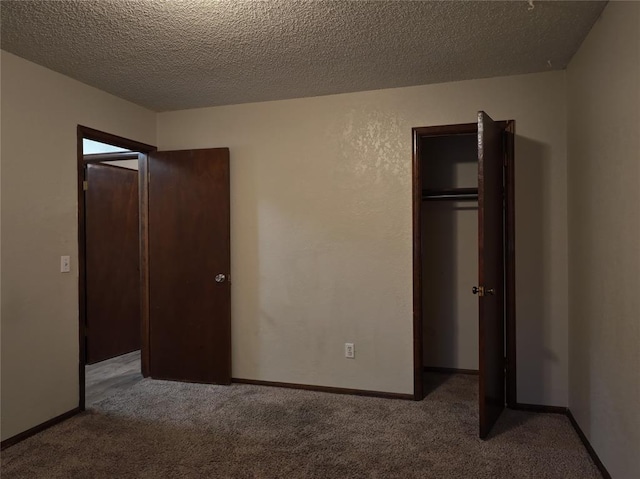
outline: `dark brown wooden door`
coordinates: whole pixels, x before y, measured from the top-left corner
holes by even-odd
[[[504,297],[503,188],[503,161],[502,130],[485,112],[478,112],[478,184],[479,206],[478,212],[479,242],[479,399],[480,437],[485,438],[505,407]]]
[[[89,187],[85,193],[86,235],[86,318],[87,327],[86,344],[87,363],[93,363],[139,349],[141,342],[139,268],[139,248],[138,171],[101,164],[89,164],[85,176]]]
[[[227,148],[155,152],[149,154],[149,201],[148,224],[149,246],[149,329],[150,377],[192,382],[227,384],[231,382],[231,330],[230,307],[230,209],[229,152]]]

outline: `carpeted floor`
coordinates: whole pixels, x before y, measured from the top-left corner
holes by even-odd
[[[599,474],[566,417],[560,415],[505,411],[489,439],[484,442],[477,437],[477,377],[433,375],[430,385],[432,392],[423,402],[369,398],[246,385],[218,386],[195,385],[145,379],[123,392],[95,404],[90,410],[2,452],[2,478],[392,478],[599,478]]]

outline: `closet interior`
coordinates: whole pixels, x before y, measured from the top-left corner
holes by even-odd
[[[469,134],[423,137],[421,147],[422,213],[421,218],[422,240],[422,294],[424,323],[423,332],[423,365],[426,371],[453,372],[478,372],[478,300],[471,292],[478,279],[478,259],[477,236],[478,231],[477,134]]]
[[[485,112],[478,112],[478,123],[414,128],[414,179],[413,223],[414,227],[414,384],[416,401],[422,399],[433,389],[423,383],[429,375],[463,373],[477,375],[480,437],[485,438],[505,407],[516,403],[515,354],[514,141],[515,121],[493,121]]]

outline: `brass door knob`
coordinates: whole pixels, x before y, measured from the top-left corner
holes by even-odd
[[[494,295],[496,291],[492,288],[490,288],[485,290],[485,288],[481,286],[479,287],[474,286],[472,289],[472,294],[477,294],[481,297],[487,295]]]

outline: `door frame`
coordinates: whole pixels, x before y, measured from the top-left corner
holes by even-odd
[[[460,124],[425,127],[413,127],[412,132],[412,211],[413,233],[413,306],[414,400],[418,401],[424,399],[423,374],[423,349],[422,272],[422,231],[421,222],[422,208],[421,157],[420,144],[423,137],[470,134],[477,133],[478,123]],[[503,129],[505,200],[504,225],[505,249],[505,352],[506,361],[505,368],[506,382],[505,386],[507,407],[515,407],[517,402],[516,361],[515,279],[515,199],[514,152],[515,120],[495,122]]]
[[[139,222],[141,310],[141,345],[142,355],[141,359],[143,376],[148,376],[149,350],[148,256],[148,164],[147,153],[157,151],[157,147],[100,131],[81,125],[77,125],[77,188],[78,220],[78,282],[79,325],[78,329],[79,351],[79,407],[81,411],[85,410],[85,377],[86,355],[85,335],[87,314],[86,287],[86,214],[84,193],[85,165],[89,163],[112,161],[123,159],[135,159],[133,155],[139,160],[138,178],[139,184]],[[84,160],[83,149],[83,139],[93,140],[130,150],[136,153],[123,153],[92,155],[92,159],[88,162]]]

